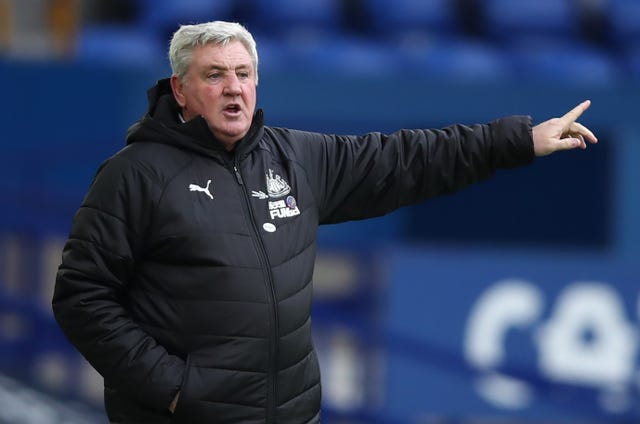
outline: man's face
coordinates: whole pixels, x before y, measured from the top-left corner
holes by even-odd
[[[251,56],[240,41],[232,41],[226,46],[211,44],[196,47],[193,51],[192,59],[183,83],[175,74],[170,80],[177,102],[181,106],[184,119],[188,121],[200,115],[204,117],[214,135],[229,149],[247,133],[250,127],[256,104],[256,77]]]

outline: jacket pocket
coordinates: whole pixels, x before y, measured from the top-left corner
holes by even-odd
[[[178,420],[181,416],[186,415],[186,411],[183,411],[184,407],[188,402],[188,398],[189,390],[188,392],[189,377],[192,371],[191,356],[192,355],[188,355],[186,359],[185,367],[180,388],[180,393],[176,407],[172,416],[171,422],[174,423],[180,422]]]
[[[110,424],[170,424],[170,416],[168,410],[166,413],[148,408],[132,399],[129,395],[124,394],[111,387],[105,386],[104,393],[104,402],[107,415]]]

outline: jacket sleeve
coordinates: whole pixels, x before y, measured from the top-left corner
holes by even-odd
[[[361,219],[383,215],[405,205],[416,203],[438,195],[453,193],[471,184],[492,176],[497,169],[520,166],[531,162],[534,157],[530,118],[525,116],[513,116],[474,126],[454,125],[440,130],[402,130],[392,134],[369,133],[363,136],[342,136],[316,135],[306,140],[306,165],[311,183],[315,188],[321,224]]]
[[[181,358],[171,355],[133,321],[127,312],[125,290],[134,275],[144,242],[144,229],[150,220],[153,209],[153,199],[159,197],[160,190],[144,168],[138,169],[126,159],[116,156],[107,162],[98,172],[73,222],[69,238],[64,248],[62,260],[57,275],[52,305],[55,317],[66,336],[88,361],[105,378],[105,385],[127,394],[148,407],[160,410],[166,409],[180,386],[185,365]]]

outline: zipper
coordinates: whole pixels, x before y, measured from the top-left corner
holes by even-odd
[[[262,240],[251,206],[250,198],[239,169],[238,158],[236,157],[233,163],[233,172],[237,182],[241,189],[250,220],[251,225],[258,250],[258,255],[261,265],[266,272],[267,280],[266,278],[268,303],[271,307],[272,322],[271,335],[269,342],[269,353],[267,375],[267,415],[266,424],[275,423],[276,401],[276,386],[277,364],[279,333],[278,329],[279,325],[276,296],[273,278],[266,249]]]
[[[238,169],[237,160],[236,160],[233,166],[233,170],[237,181],[240,186],[243,186],[243,180],[240,173]],[[253,217],[251,213],[252,219]]]

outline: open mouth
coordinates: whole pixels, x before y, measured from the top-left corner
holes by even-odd
[[[231,114],[236,114],[240,112],[241,110],[241,109],[240,105],[236,104],[230,104],[225,107],[224,111]]]

